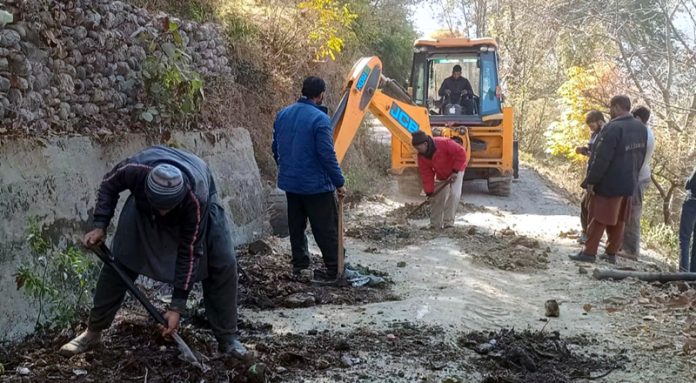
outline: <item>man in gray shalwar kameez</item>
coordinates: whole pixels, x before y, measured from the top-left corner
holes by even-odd
[[[83,240],[86,247],[96,246],[104,242],[106,230],[113,215],[121,192],[127,190],[131,192],[122,210],[112,245],[113,255],[134,281],[141,274],[159,281],[172,283],[174,289],[171,302],[164,316],[168,323],[163,333],[170,334],[177,328],[181,314],[185,309],[189,292],[196,281],[202,280],[206,314],[218,344],[219,351],[241,359],[247,351],[237,338],[237,265],[227,220],[223,208],[218,202],[213,178],[205,162],[196,156],[185,151],[162,146],[152,146],[121,162],[105,176],[100,186],[94,214],[93,230],[86,234]],[[105,265],[101,270],[86,331],[62,347],[59,353],[68,356],[86,351],[99,342],[101,331],[109,327],[122,303],[126,292],[126,287],[111,266]]]

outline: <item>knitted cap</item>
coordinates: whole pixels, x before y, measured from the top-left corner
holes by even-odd
[[[160,209],[167,210],[176,207],[184,198],[186,191],[183,175],[177,167],[169,164],[160,164],[153,168],[148,174],[146,188],[146,194],[151,205],[156,209]]]
[[[428,141],[428,136],[422,131],[417,131],[412,134],[412,145],[415,146],[424,143]]]

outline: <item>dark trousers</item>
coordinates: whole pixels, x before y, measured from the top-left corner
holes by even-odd
[[[589,199],[589,192],[588,194],[586,190],[583,194],[583,197],[581,203],[581,213],[580,217],[582,230],[582,234],[587,234],[588,228],[589,218],[588,220],[589,213],[588,209]]]
[[[224,215],[224,210],[215,204],[210,213],[210,221],[216,223],[208,227],[206,243],[208,276],[202,281],[204,304],[208,321],[215,336],[219,342],[231,340],[236,335],[237,327],[237,298],[238,278],[237,263],[228,223]],[[106,329],[110,326],[123,302],[127,290],[126,286],[112,267],[103,265],[97,284],[93,304],[87,325],[90,330],[98,331]],[[133,281],[137,278],[138,273],[122,266]]]
[[[306,195],[287,193],[288,221],[292,253],[292,264],[294,268],[301,269],[310,267],[310,259],[307,238],[305,233],[308,219],[310,224],[314,238],[320,248],[327,271],[331,274],[337,273],[338,239],[338,208],[334,192],[328,192],[319,194]]]
[[[204,303],[208,320],[214,334],[219,341],[227,340],[235,336],[237,325],[237,267],[236,263],[219,269],[210,269],[209,277],[203,280]],[[89,315],[88,328],[94,331],[99,331],[107,329],[113,321],[124,300],[127,288],[119,276],[111,266],[104,265],[102,269],[98,280],[92,308]],[[133,282],[139,274],[122,266]]]
[[[681,215],[679,236],[680,254],[680,271],[685,271],[696,272],[696,199],[688,199],[683,203]]]

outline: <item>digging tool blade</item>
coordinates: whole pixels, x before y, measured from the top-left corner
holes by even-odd
[[[160,324],[166,326],[167,322],[163,316],[136,286],[130,278],[115,260],[110,250],[104,243],[99,246],[91,249],[103,262],[113,268],[119,276],[133,297],[135,297],[145,308],[153,319]],[[173,337],[182,355],[182,359],[190,363],[199,368],[204,372],[210,370],[210,368],[198,360],[190,348],[185,342],[177,333],[173,333]]]

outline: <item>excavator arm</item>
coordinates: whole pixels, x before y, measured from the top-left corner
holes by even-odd
[[[339,163],[343,160],[368,110],[379,119],[390,132],[393,138],[397,140],[410,151],[411,134],[420,130],[432,135],[427,109],[415,105],[409,100],[398,100],[385,94],[380,86],[389,80],[382,75],[382,63],[378,57],[366,57],[361,59],[355,64],[343,86],[343,95],[338,107],[332,119],[334,143],[335,149]],[[405,93],[403,99],[408,97]]]
[[[432,136],[430,120],[427,108],[416,105],[405,91],[397,83],[381,74],[382,64],[377,56],[361,58],[352,69],[342,88],[343,94],[338,107],[332,119],[334,146],[339,164],[343,160],[368,110],[390,131],[392,138],[391,168],[393,172],[399,173],[408,167],[416,166],[416,154],[411,144],[411,134],[420,130]],[[469,158],[471,152],[468,134],[457,134],[462,138],[464,147]]]

